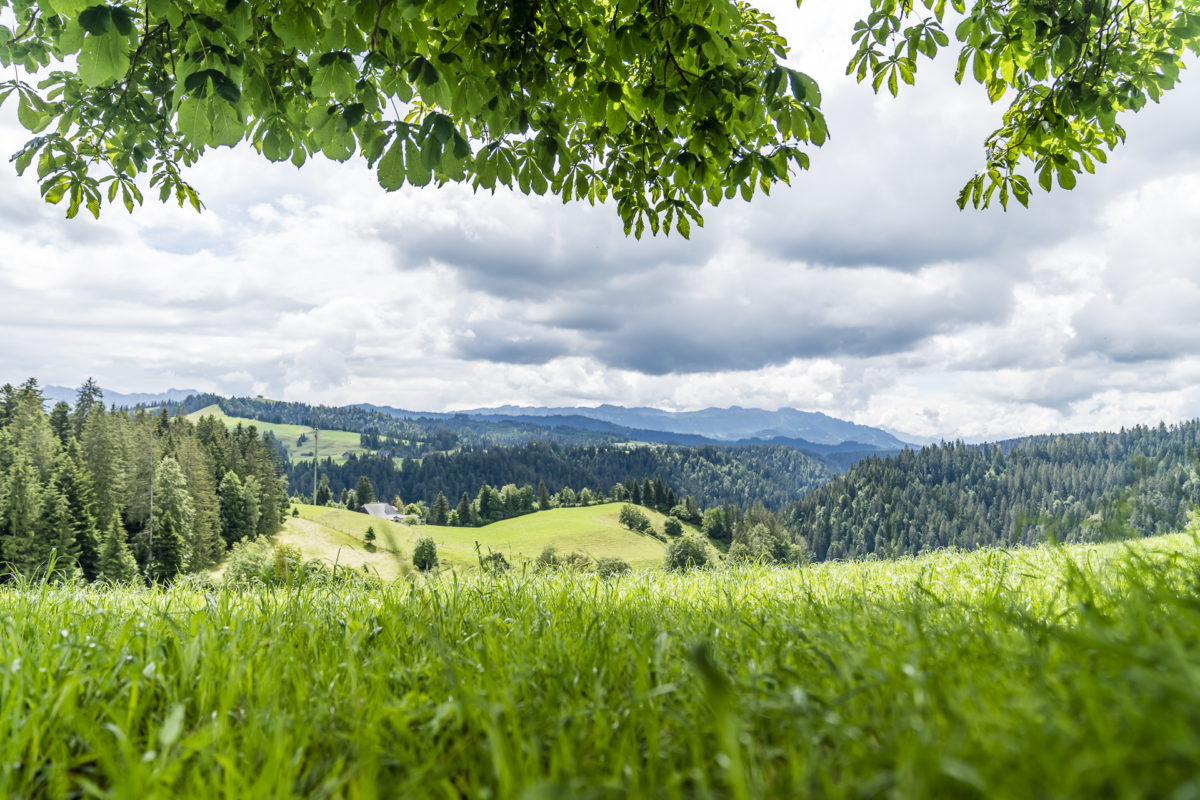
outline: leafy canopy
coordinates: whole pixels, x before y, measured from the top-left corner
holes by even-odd
[[[986,165],[966,183],[958,198],[959,206],[987,207],[998,190],[1000,203],[1005,209],[1011,196],[1027,207],[1031,184],[1021,170],[1031,167],[1041,188],[1049,192],[1055,182],[1064,189],[1073,189],[1082,170],[1090,173],[1126,135],[1117,118],[1122,111],[1137,111],[1176,85],[1188,51],[1200,55],[1200,0],[978,0],[970,5],[964,0],[871,0],[872,12],[854,28],[853,39],[859,47],[847,70],[861,82],[869,80],[876,93],[885,87],[895,97],[901,83],[913,84],[921,55],[932,58],[949,46],[947,7],[954,13],[953,32],[957,45],[956,81],[969,77],[984,87],[993,103],[1010,98],[999,127],[986,139]]]
[[[68,202],[68,217],[119,197],[129,210],[143,199],[135,177],[147,172],[161,199],[201,205],[180,171],[210,149],[247,141],[267,159],[301,165],[315,153],[343,162],[357,153],[373,166],[384,189],[460,181],[489,191],[501,186],[595,203],[613,196],[628,233],[674,228],[687,237],[701,207],[741,193],[747,199],[809,164],[804,144],[820,145],[827,136],[817,86],[810,77],[778,64],[787,48],[767,14],[729,0],[119,0],[0,0],[16,14],[14,27],[0,27],[0,64],[20,66],[26,73],[0,84],[0,101],[13,97],[22,124],[37,135],[15,158],[20,172],[35,164],[45,199]]]
[[[747,200],[809,165],[808,146],[820,146],[828,136],[819,89],[811,77],[781,64],[788,48],[768,14],[731,0],[118,0],[0,0],[9,25],[0,25],[0,61],[14,76],[0,83],[0,102],[15,100],[21,124],[37,135],[14,156],[19,173],[34,167],[47,202],[67,201],[68,217],[119,199],[129,211],[142,202],[139,174],[160,197],[201,208],[200,198],[180,173],[209,149],[247,141],[267,159],[301,165],[315,153],[342,162],[357,154],[373,166],[383,189],[460,182],[493,191],[499,186],[593,203],[613,198],[628,232],[675,230],[687,237],[702,208],[740,194]],[[1139,109],[1176,83],[1186,50],[1200,50],[1200,0],[871,0],[871,12],[852,32],[859,49],[848,69],[879,92],[914,82],[920,56],[933,57],[957,39],[959,77],[981,82],[994,102],[1012,94],[1000,127],[986,141],[986,166],[965,185],[959,205],[987,206],[995,194],[1027,204],[1031,183],[1020,171],[1031,166],[1042,188],[1070,187],[1124,137],[1119,112]]]

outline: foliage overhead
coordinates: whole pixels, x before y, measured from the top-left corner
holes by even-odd
[[[341,162],[357,154],[373,166],[384,190],[460,181],[489,191],[501,186],[595,203],[613,196],[628,233],[676,229],[686,237],[702,206],[740,193],[747,199],[809,164],[801,146],[822,144],[827,137],[818,88],[810,77],[779,64],[787,49],[770,16],[733,0],[556,0],[518,4],[491,0],[375,0],[298,2],[294,0],[115,0],[0,0],[16,14],[13,26],[0,28],[0,63],[26,71],[0,85],[0,99],[15,98],[21,123],[38,135],[15,157],[20,172],[35,164],[46,200],[68,200],[68,216],[119,198],[130,211],[143,198],[134,178],[145,172],[161,197],[200,207],[199,197],[179,172],[210,149],[247,141],[266,159],[302,165],[313,153]]]
[[[959,206],[987,207],[996,193],[1003,208],[1013,196],[1027,207],[1030,192],[1029,169],[1046,192],[1056,183],[1063,189],[1073,189],[1081,172],[1091,173],[1126,136],[1117,119],[1122,111],[1137,111],[1176,85],[1188,51],[1200,55],[1200,3],[1195,0],[978,0],[872,0],[870,16],[856,25],[853,38],[859,47],[847,70],[861,82],[869,80],[876,93],[885,88],[895,97],[901,83],[913,84],[921,56],[932,58],[951,45],[947,30],[952,28],[957,50],[956,80],[960,83],[968,76],[985,88],[993,104],[1010,97],[999,128],[986,138],[986,166],[968,181],[958,198]]]
[[[130,210],[142,201],[139,174],[160,197],[201,208],[200,198],[180,172],[213,148],[247,142],[266,159],[300,165],[317,152],[338,162],[359,154],[374,168],[383,189],[461,182],[493,192],[499,186],[593,203],[613,197],[627,232],[676,230],[687,238],[703,207],[740,194],[747,199],[809,165],[805,146],[821,146],[828,135],[818,85],[807,75],[781,64],[788,51],[770,16],[735,0],[544,0],[516,4],[491,0],[316,0],[113,0],[0,0],[13,14],[0,31],[0,61],[15,77],[0,83],[0,103],[12,98],[22,125],[37,135],[13,157],[20,173],[34,165],[47,202],[67,201],[68,217],[119,199]],[[958,204],[1028,203],[1031,173],[1043,188],[1070,188],[1124,138],[1119,112],[1139,109],[1175,85],[1187,50],[1200,51],[1200,7],[1196,0],[871,0],[870,12],[851,34],[859,48],[847,70],[879,91],[914,83],[920,56],[933,57],[956,40],[958,81],[968,77],[984,86],[993,102],[1012,97],[999,126],[986,140],[986,166],[967,182]]]

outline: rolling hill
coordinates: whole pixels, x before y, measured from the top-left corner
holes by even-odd
[[[187,418],[194,422],[204,417],[215,417],[231,428],[239,424],[247,427],[252,425],[261,433],[270,432],[282,445],[291,461],[311,459],[316,455],[320,459],[331,458],[338,464],[346,462],[342,454],[348,452],[358,456],[368,451],[361,446],[359,434],[346,431],[322,429],[314,442],[314,429],[310,426],[282,423],[266,422],[250,418],[231,416],[225,413],[219,405],[213,404],[187,414]],[[307,438],[301,445],[299,439],[302,434]]]
[[[341,509],[299,504],[299,518],[290,518],[277,538],[278,543],[296,546],[306,558],[315,558],[375,573],[386,579],[395,578],[411,561],[413,548],[419,537],[429,536],[437,543],[439,557],[455,570],[474,569],[478,564],[477,541],[481,552],[499,551],[515,566],[538,557],[547,546],[554,547],[561,555],[581,550],[593,559],[618,555],[637,568],[652,568],[661,565],[667,547],[662,540],[623,528],[617,521],[622,504],[612,503],[594,506],[552,509],[502,521],[478,528],[400,524]],[[640,508],[650,519],[656,530],[661,532],[665,516],[649,509]],[[367,551],[364,535],[369,525],[377,535],[375,552]],[[720,549],[710,543],[714,555]]]

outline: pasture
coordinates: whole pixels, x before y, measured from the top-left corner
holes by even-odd
[[[388,578],[397,575],[396,556],[411,563],[412,547],[420,536],[430,536],[438,545],[439,556],[454,570],[478,566],[477,541],[484,556],[490,551],[500,551],[511,564],[537,558],[548,545],[563,555],[581,550],[594,560],[606,556],[619,556],[636,568],[661,566],[667,545],[659,539],[624,528],[617,522],[622,503],[608,503],[592,506],[551,509],[504,520],[477,528],[401,524],[375,518],[353,511],[299,504],[300,518],[308,524],[298,524],[290,518],[278,540],[299,547],[305,557],[335,562],[339,553],[346,557],[338,563],[368,564],[368,569]],[[368,526],[372,526],[377,534],[377,553],[366,553],[363,536]],[[661,533],[666,516],[650,509],[639,508],[650,520],[656,531]]]
[[[187,418],[194,422],[204,417],[215,417],[231,428],[239,424],[245,427],[254,426],[260,433],[269,432],[283,445],[292,461],[311,460],[314,456],[320,459],[329,457],[339,464],[347,460],[341,456],[347,451],[359,455],[368,451],[360,445],[359,433],[336,430],[320,430],[319,441],[314,442],[314,429],[310,426],[281,423],[271,423],[253,419],[229,416],[219,406],[214,404],[188,414]],[[301,435],[307,436],[307,440],[301,445],[296,444]]]

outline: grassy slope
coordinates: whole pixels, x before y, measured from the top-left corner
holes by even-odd
[[[410,526],[372,518],[352,511],[300,505],[301,518],[310,524],[301,527],[289,522],[283,534],[283,541],[299,546],[306,556],[326,558],[349,542],[361,547],[366,527],[373,526],[378,538],[376,544],[382,552],[374,555],[364,552],[365,560],[384,575],[395,574],[395,552],[406,560],[411,558],[412,546],[420,536],[431,536],[439,546],[439,555],[456,568],[477,566],[476,541],[485,549],[503,552],[510,562],[536,558],[546,546],[552,546],[562,554],[580,550],[592,557],[620,556],[636,567],[656,566],[662,563],[666,547],[662,541],[621,527],[617,521],[622,504],[611,503],[587,507],[553,509],[498,522],[479,528],[465,528],[430,526]],[[661,531],[665,515],[642,508],[657,530]]]
[[[321,430],[319,437],[319,450],[314,450],[314,431],[312,427],[292,424],[280,424],[229,416],[219,406],[214,404],[186,415],[192,422],[208,415],[223,420],[228,427],[233,427],[240,423],[244,426],[254,425],[259,432],[271,432],[286,448],[290,459],[294,461],[307,460],[300,457],[301,452],[315,452],[318,458],[332,457],[336,463],[345,463],[341,455],[344,451],[359,454],[367,451],[361,447],[358,433],[334,430]],[[296,442],[301,434],[307,435],[308,439],[302,446],[297,447]]]
[[[858,798],[1193,797],[1200,754],[1200,554],[1194,537],[1174,536],[1132,544],[937,554],[902,561],[821,564],[799,570],[752,567],[684,574],[644,570],[611,582],[567,571],[494,579],[470,576],[370,590],[347,586],[237,592],[184,587],[161,590],[8,585],[0,594],[0,695],[6,734],[0,738],[0,796],[212,797],[651,798]]]

